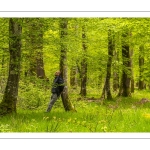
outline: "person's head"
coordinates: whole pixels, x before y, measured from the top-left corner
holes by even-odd
[[[55,76],[58,76],[62,73],[60,71],[56,71],[55,74]]]

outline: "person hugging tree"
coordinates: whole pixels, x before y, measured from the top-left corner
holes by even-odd
[[[65,85],[64,82],[63,78],[61,76],[61,72],[60,71],[56,71],[55,73],[55,77],[52,85],[51,93],[52,93],[48,107],[46,111],[46,112],[50,112],[54,104],[60,96],[63,90]]]

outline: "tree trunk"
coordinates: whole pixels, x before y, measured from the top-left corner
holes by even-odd
[[[129,35],[127,31],[123,34],[122,47],[122,55],[123,65],[122,70],[123,68],[122,73],[122,77],[121,81],[120,90],[118,95],[121,96],[122,96],[126,97],[131,96],[130,82],[131,80],[131,60],[130,55],[129,44],[128,40],[129,36],[127,35]]]
[[[100,72],[98,76],[98,87],[96,88],[101,89],[102,89],[103,84],[102,86],[103,79],[103,75],[101,66],[100,68],[99,66],[99,72]],[[101,61],[100,59],[99,63],[99,65]]]
[[[62,94],[61,95],[62,100],[63,104],[64,107],[66,111],[70,111],[73,110],[74,112],[74,108],[72,104],[69,99],[68,93],[68,89],[67,84],[68,86],[67,73],[67,47],[66,43],[67,39],[67,31],[68,19],[66,18],[61,18],[60,21],[60,35],[61,47],[60,62],[60,68],[61,74],[65,82],[65,86],[66,85],[64,89]]]
[[[105,98],[105,93],[106,91],[107,99],[112,99],[112,97],[110,89],[110,85],[111,71],[112,60],[114,48],[114,42],[113,35],[111,30],[108,30],[108,54],[107,69],[106,78],[105,83],[101,97],[102,99]]]
[[[116,91],[118,90],[119,86],[119,67],[115,65],[114,64],[113,71],[113,91],[117,92]],[[115,61],[119,62],[119,52],[116,52],[116,50],[114,50],[114,57]]]
[[[12,19],[14,18],[10,18],[9,23],[9,46],[10,58],[9,69],[9,73],[7,83],[5,90],[5,91],[2,102],[0,105],[0,113],[1,115],[11,113],[16,113],[16,107],[18,92],[19,81],[20,73],[20,68],[21,50],[21,38],[22,28],[20,24],[19,24],[22,20],[18,18]]]
[[[131,68],[131,93],[134,93],[134,78],[133,65],[133,58],[132,60],[133,54],[133,49],[130,50],[130,54]]]
[[[75,66],[73,66],[70,71],[70,83],[71,87],[76,88],[77,82],[76,76],[77,72],[77,67]]]
[[[83,54],[83,58],[81,64],[81,88],[80,92],[81,96],[86,97],[87,91],[86,92],[87,78],[87,60],[86,55],[87,51],[86,38],[85,28],[83,24],[82,29],[82,44]]]
[[[143,76],[144,67],[143,69],[144,65],[144,54],[143,56],[144,47],[142,44],[139,49],[140,53],[139,51],[139,90],[143,90],[144,88],[144,82],[142,78]]]
[[[44,68],[43,55],[43,50],[42,52],[43,47],[40,52],[37,53],[37,69],[36,74],[37,72],[37,77],[43,79],[45,78],[45,72]]]

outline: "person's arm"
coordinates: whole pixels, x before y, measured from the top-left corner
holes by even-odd
[[[60,76],[59,81],[59,83],[58,83],[60,91],[61,94],[65,86],[64,81]]]

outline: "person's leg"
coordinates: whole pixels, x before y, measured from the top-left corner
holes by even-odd
[[[49,112],[52,108],[54,104],[58,98],[57,94],[53,93],[51,97],[50,102],[49,104],[46,112]]]

